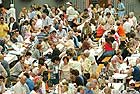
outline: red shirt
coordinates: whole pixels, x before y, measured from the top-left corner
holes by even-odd
[[[121,24],[118,28],[118,32],[119,36],[125,36],[125,32],[123,26]]]
[[[105,43],[104,48],[105,51],[113,51],[112,45],[108,43]]]
[[[105,31],[102,25],[100,25],[97,29],[97,37],[102,37],[102,35],[103,35]]]

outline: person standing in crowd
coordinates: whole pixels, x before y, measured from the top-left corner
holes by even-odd
[[[76,11],[72,5],[72,2],[68,2],[66,3],[68,6],[67,10],[66,8],[66,13],[68,17],[67,19],[68,19],[70,25],[71,27],[72,20],[77,16],[77,12]]]
[[[131,23],[131,27],[136,28],[137,24],[137,19],[135,15],[134,16],[134,12],[130,12],[129,15],[129,20],[128,18],[130,25]]]
[[[0,17],[0,38],[5,38],[6,37],[8,32],[9,32],[9,28],[7,24],[5,23],[4,18],[5,17]]]
[[[60,78],[59,71],[59,66],[60,58],[58,57],[54,57],[51,59],[52,63],[49,67],[48,69],[50,70],[50,80],[51,80],[53,85],[55,85],[59,83],[59,76]]]
[[[122,4],[122,0],[121,0],[116,1],[118,2],[117,10],[118,14],[118,16],[122,18],[125,14],[125,7],[123,3]]]
[[[10,4],[10,8],[7,13],[8,14],[8,18],[13,17],[15,19],[16,22],[16,9],[14,8],[14,4]],[[9,20],[9,19],[8,19]],[[9,21],[8,21],[9,22]]]
[[[11,33],[16,32],[14,31],[19,30],[19,24],[16,22],[14,17],[10,17],[8,27],[9,25],[9,33],[11,36]]]
[[[127,16],[126,16],[123,21],[124,21],[123,25],[124,31],[125,29],[126,34],[131,32],[132,29],[130,28],[132,27],[129,21],[129,17]]]

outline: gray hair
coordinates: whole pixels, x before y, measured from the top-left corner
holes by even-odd
[[[130,11],[129,16],[133,17],[134,16],[134,12],[131,12]]]
[[[86,87],[91,87],[92,85],[91,81],[90,83],[89,81],[86,85]]]

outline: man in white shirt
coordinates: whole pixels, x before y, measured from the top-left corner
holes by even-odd
[[[16,21],[16,9],[14,8],[14,4],[10,4],[10,9],[9,9],[7,14],[10,16],[8,16],[7,20],[9,21],[9,19],[8,18],[13,17]]]
[[[128,19],[128,18],[127,16],[125,20],[124,18],[124,22],[123,27],[126,33],[129,33],[131,30],[131,25]]]
[[[60,24],[57,31],[57,34],[60,39],[64,37],[66,37],[67,33],[66,32],[62,27],[62,24]]]
[[[129,21],[132,27],[133,26],[135,29],[137,25],[137,19],[134,14],[134,12],[130,12],[129,15]]]
[[[20,35],[18,30],[16,30],[15,33],[16,38],[19,43],[23,43],[23,41],[24,41],[22,36]]]
[[[22,75],[24,76],[20,77],[20,80],[15,84],[14,89],[14,94],[29,94],[30,92],[29,88],[26,83],[26,76]]]
[[[68,6],[67,10],[66,8],[66,13],[68,16],[68,21],[71,23],[73,19],[77,16],[77,13],[75,9],[74,8],[73,6],[72,8],[72,2],[68,2],[66,3]],[[71,27],[71,24],[70,25]]]
[[[47,16],[44,12],[42,15],[42,24],[44,29],[44,26],[49,26],[47,25],[51,24],[51,20],[49,16]]]

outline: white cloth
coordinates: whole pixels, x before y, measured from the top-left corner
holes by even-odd
[[[41,29],[43,25],[42,19],[38,19],[35,25],[35,26],[37,29]]]
[[[123,27],[125,31],[125,32],[129,33],[131,30],[131,25],[127,20],[123,25]]]

